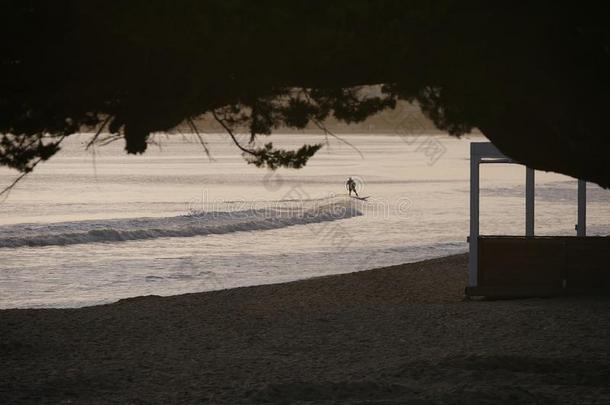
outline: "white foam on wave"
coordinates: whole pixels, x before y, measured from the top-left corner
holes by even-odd
[[[222,212],[193,211],[186,215],[158,218],[136,218],[64,222],[49,224],[22,224],[0,227],[0,248],[8,248],[80,244],[137,240],[171,237],[187,237],[214,234],[223,234],[241,231],[254,231],[283,228],[290,226],[332,221],[362,215],[353,201],[342,199],[329,199],[316,203],[312,200],[305,204],[274,204],[261,208]]]

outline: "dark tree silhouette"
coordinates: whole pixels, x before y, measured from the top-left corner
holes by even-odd
[[[128,153],[144,153],[150,132],[164,131],[211,111],[251,162],[273,168],[280,166],[302,167],[320,146],[309,144],[296,151],[275,150],[270,143],[262,147],[240,144],[233,134],[234,128],[248,126],[252,137],[269,134],[280,126],[302,128],[310,122],[320,124],[331,115],[345,122],[357,122],[385,108],[392,108],[398,99],[417,101],[437,126],[457,136],[477,127],[506,154],[534,168],[557,171],[610,187],[606,114],[609,92],[610,30],[603,2],[497,2],[478,0],[334,0],[258,0],[163,0],[103,0],[5,1],[1,3],[0,107],[0,163],[25,172],[57,152],[61,139],[86,127],[124,136]],[[365,84],[384,84],[382,97],[367,97],[357,90]]]

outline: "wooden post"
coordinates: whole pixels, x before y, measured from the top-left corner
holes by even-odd
[[[578,180],[578,205],[577,224],[576,228],[577,232],[577,236],[584,237],[586,236],[586,181],[582,180]]]
[[[478,278],[478,247],[479,225],[479,155],[475,152],[476,144],[471,142],[470,155],[470,224],[469,247],[469,265],[468,269],[469,275],[469,287],[476,287]]]
[[[526,231],[525,233],[527,237],[534,237],[535,217],[535,170],[528,167],[526,169]]]

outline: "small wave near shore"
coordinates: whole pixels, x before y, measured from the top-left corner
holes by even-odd
[[[223,234],[242,231],[256,231],[281,228],[350,218],[363,215],[353,200],[342,198],[323,199],[283,202],[270,202],[264,206],[253,204],[253,208],[225,211],[214,211],[192,210],[186,215],[156,218],[135,218],[63,222],[48,224],[22,224],[0,227],[0,248],[9,248],[65,245],[138,240],[172,237],[188,237],[212,234]]]

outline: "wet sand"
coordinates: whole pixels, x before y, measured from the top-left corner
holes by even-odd
[[[0,404],[103,404],[191,403],[228,404],[338,404],[555,403],[610,403],[610,298],[582,297],[501,301],[464,301],[462,292],[466,282],[466,255],[460,255],[399,266],[288,283],[168,297],[139,297],[108,305],[76,309],[28,310],[0,310]]]

